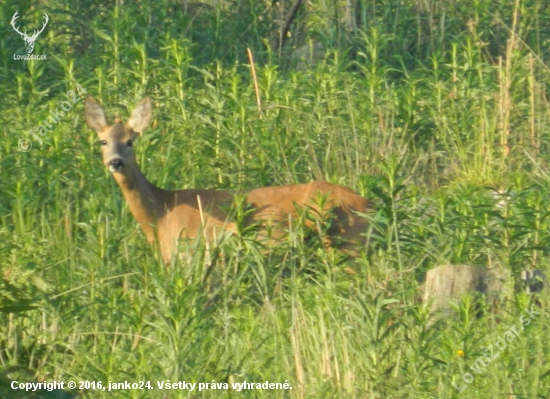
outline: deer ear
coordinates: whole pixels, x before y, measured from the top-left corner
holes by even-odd
[[[139,133],[146,129],[150,123],[152,112],[152,105],[150,100],[148,97],[144,97],[136,106],[132,112],[130,117],[126,124],[126,126],[130,128],[135,132]]]
[[[102,106],[92,97],[88,95],[85,100],[85,116],[88,127],[93,130],[97,132],[101,132],[108,124]]]

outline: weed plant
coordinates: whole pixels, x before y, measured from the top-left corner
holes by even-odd
[[[309,1],[300,9],[284,48],[275,50],[269,45],[274,26],[271,1],[115,1],[7,1],[0,3],[0,176],[0,398],[47,398],[46,393],[11,390],[11,382],[52,381],[151,382],[156,390],[76,390],[83,398],[421,398],[549,397],[550,378],[549,301],[547,291],[533,298],[516,289],[506,294],[496,312],[472,296],[462,300],[448,317],[433,324],[418,297],[427,270],[442,264],[463,264],[504,269],[512,287],[523,269],[538,268],[547,272],[550,243],[549,102],[550,10],[545,0],[464,1],[357,1],[357,22],[350,27],[343,0]],[[193,255],[165,267],[131,216],[117,185],[102,165],[95,133],[84,126],[83,92],[101,99],[111,119],[118,113],[123,119],[144,94],[155,103],[154,122],[135,145],[138,163],[150,181],[164,188],[242,189],[323,180],[349,186],[371,200],[377,212],[367,215],[373,227],[360,257],[353,261],[325,248],[319,239],[296,227],[275,247],[263,247],[241,223],[241,236],[220,236],[215,244],[197,243]],[[288,382],[293,390],[193,391],[156,389],[157,382]],[[47,61],[14,61],[13,53],[24,54],[23,41],[9,24],[16,10],[30,33],[47,12],[51,21],[36,42],[34,54],[47,54]],[[540,314],[479,374],[471,370],[486,351],[533,306]],[[325,47],[325,57],[299,68],[290,61],[292,49],[318,40]],[[72,90],[78,101],[43,136],[37,129],[69,97]],[[254,54],[261,109],[257,105],[246,48]],[[30,140],[32,149],[21,151],[20,140]],[[475,379],[464,383],[465,372]]]

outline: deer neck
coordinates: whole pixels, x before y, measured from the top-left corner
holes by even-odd
[[[113,176],[121,188],[130,210],[135,219],[141,226],[145,232],[149,242],[155,241],[155,228],[157,220],[162,216],[165,205],[162,201],[164,197],[163,192],[165,191],[155,186],[149,182],[137,166],[129,168],[122,173],[114,173]]]

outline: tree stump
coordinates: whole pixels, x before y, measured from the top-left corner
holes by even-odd
[[[460,299],[461,296],[467,293],[476,294],[484,294],[489,305],[496,307],[504,290],[504,284],[505,278],[502,272],[494,268],[490,269],[465,265],[442,265],[428,271],[424,285],[423,302],[430,306],[431,313],[442,312],[449,312],[451,303]]]
[[[523,270],[520,275],[520,280],[523,286],[524,292],[528,294],[539,293],[542,291],[547,284],[547,280],[543,271],[538,269],[532,270]]]

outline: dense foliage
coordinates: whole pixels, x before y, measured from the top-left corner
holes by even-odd
[[[547,269],[550,244],[549,105],[550,7],[545,0],[372,1],[312,0],[302,2],[282,41],[280,27],[292,4],[265,0],[151,1],[7,1],[0,3],[0,122],[0,398],[47,398],[46,393],[13,391],[11,382],[62,381],[140,382],[185,381],[195,383],[288,382],[292,390],[98,390],[73,390],[86,398],[272,397],[291,398],[547,397],[550,393],[550,344],[547,338],[548,293],[533,298],[521,292],[517,282],[521,269]],[[149,180],[164,188],[242,189],[322,179],[349,186],[371,200],[376,207],[363,256],[353,261],[323,247],[318,239],[303,240],[303,231],[292,231],[279,247],[265,250],[247,230],[239,237],[222,237],[214,250],[199,244],[193,257],[165,268],[134,221],[115,182],[102,166],[96,135],[83,123],[83,94],[101,99],[111,119],[117,113],[123,119],[144,94],[155,102],[155,121],[135,145],[138,161]],[[497,311],[467,296],[449,317],[432,324],[418,294],[428,269],[448,263],[500,268],[509,275],[508,289]],[[48,60],[16,61],[13,54],[25,54],[24,42],[9,23],[18,10],[17,26],[31,34],[49,14],[49,24],[37,39],[33,54],[46,54]],[[484,369],[474,372],[488,345],[495,344],[515,324],[520,334]],[[523,330],[520,318],[533,304],[540,314]],[[260,106],[257,101],[247,47],[254,56]]]

